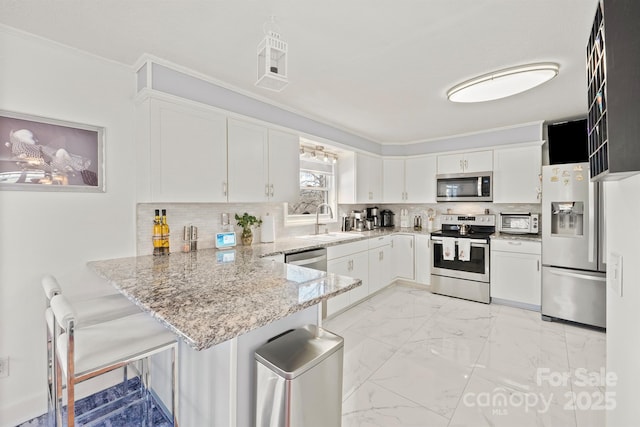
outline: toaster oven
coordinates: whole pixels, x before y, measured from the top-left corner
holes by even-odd
[[[499,231],[503,233],[520,234],[539,234],[539,214],[535,213],[501,213],[500,216]]]

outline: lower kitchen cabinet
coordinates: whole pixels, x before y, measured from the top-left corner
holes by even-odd
[[[383,236],[381,237],[373,238],[369,240],[369,293],[371,294],[389,285],[392,279],[391,274],[391,236]]]
[[[369,295],[369,259],[368,242],[365,240],[327,248],[327,272],[345,276],[357,278],[362,281],[362,285],[352,290],[331,298],[326,301],[326,315],[329,316],[365,298]]]
[[[490,294],[492,299],[496,299],[500,302],[511,303],[520,307],[539,310],[541,303],[541,243],[536,241],[514,240],[491,240],[491,247]]]
[[[414,234],[396,234],[392,236],[391,248],[392,268],[393,271],[392,276],[393,278],[404,279],[413,281],[415,277],[414,274]]]
[[[417,234],[415,237],[415,279],[416,283],[424,285],[430,285],[430,280],[432,259],[430,243],[430,235]]]

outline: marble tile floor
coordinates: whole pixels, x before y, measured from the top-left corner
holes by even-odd
[[[324,322],[325,328],[343,336],[345,341],[343,397],[343,427],[395,426],[416,427],[552,426],[585,427],[605,425],[605,408],[615,396],[605,394],[604,380],[605,356],[605,332],[567,323],[541,321],[540,313],[494,304],[488,305],[434,294],[416,287],[393,285],[358,305]]]
[[[123,398],[123,390],[122,383],[77,401],[76,406],[76,425],[86,427],[122,427],[143,426],[145,417],[144,398],[150,399],[152,410],[152,420],[151,425],[155,427],[172,427],[173,423],[160,409],[155,400],[142,386],[138,378],[129,379],[128,393]],[[16,427],[55,427],[54,415],[50,412]],[[64,409],[66,415],[66,405]]]

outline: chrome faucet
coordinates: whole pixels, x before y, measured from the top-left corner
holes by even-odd
[[[322,207],[325,206],[328,208],[331,220],[332,218],[333,220],[333,214],[332,209],[330,205],[326,203],[322,203],[318,205],[316,213],[315,232],[316,235],[319,234],[319,228],[321,225],[325,226],[328,224],[323,224],[319,223],[319,214]],[[326,233],[329,230],[325,230]]]

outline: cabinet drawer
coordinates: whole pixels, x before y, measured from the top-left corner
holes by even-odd
[[[391,244],[391,235],[387,235],[383,236],[376,237],[369,239],[369,249],[373,249]]]
[[[513,252],[529,254],[534,254],[541,255],[541,242],[523,240],[499,239],[491,240],[491,251]]]
[[[363,240],[354,242],[327,247],[327,259],[333,259],[364,251],[368,251],[369,247],[369,243],[368,240]]]

